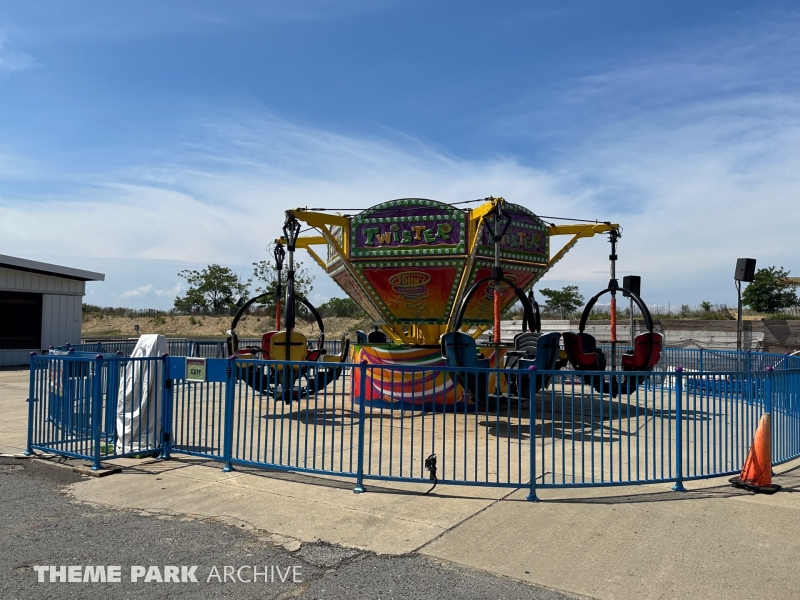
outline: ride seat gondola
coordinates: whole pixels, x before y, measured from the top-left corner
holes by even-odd
[[[263,359],[268,360],[270,357],[270,341],[272,337],[279,332],[275,331],[271,331],[266,333],[262,335],[261,343],[262,355]]]
[[[652,317],[647,307],[638,295],[631,291],[616,287],[610,287],[593,296],[584,309],[581,319],[578,333],[568,332],[563,333],[564,347],[570,363],[576,371],[605,371],[607,362],[604,353],[598,348],[594,337],[584,331],[592,308],[600,297],[607,293],[619,291],[625,296],[631,298],[641,311],[647,331],[635,337],[632,350],[623,354],[621,360],[621,371],[631,374],[622,379],[612,376],[610,380],[600,375],[584,375],[583,380],[600,392],[615,397],[624,392],[629,394],[645,381],[646,377],[637,377],[634,373],[651,371],[660,360],[663,344],[663,336],[655,331]]]
[[[367,339],[368,343],[376,343],[380,344],[387,343],[387,338],[386,334],[382,331],[376,329],[368,334]]]
[[[557,370],[557,362],[559,355],[561,334],[557,332],[538,335],[532,359],[529,355],[520,359],[517,368],[528,372],[533,367],[537,371],[552,371]],[[517,393],[523,397],[531,397],[531,392],[535,394],[549,386],[552,375],[544,375],[534,378],[533,389],[531,389],[530,375],[523,375],[518,381],[512,375],[512,382],[517,388]]]
[[[463,367],[481,369],[475,372],[454,371],[451,375],[456,382],[461,385],[477,405],[498,407],[502,404],[509,404],[514,400],[524,400],[530,396],[531,387],[527,376],[519,378],[517,367],[526,369],[530,367],[545,371],[554,369],[558,357],[560,333],[556,332],[544,335],[539,332],[525,332],[515,337],[515,349],[507,353],[506,368],[497,371],[497,377],[506,377],[508,382],[506,395],[500,393],[501,387],[498,379],[492,394],[489,388],[489,372],[490,362],[479,354],[474,338],[460,330],[467,304],[482,284],[490,280],[501,281],[513,289],[523,306],[524,315],[523,326],[530,324],[540,325],[540,320],[534,312],[532,302],[516,284],[501,275],[478,279],[466,293],[456,311],[451,331],[441,336],[441,351],[448,367]],[[536,383],[534,394],[549,383],[549,377],[535,377]]]
[[[338,354],[331,354],[327,353],[322,357],[322,361],[328,363],[333,363],[337,362],[342,363],[346,363],[349,356],[350,341],[348,332],[344,332],[341,337]]]

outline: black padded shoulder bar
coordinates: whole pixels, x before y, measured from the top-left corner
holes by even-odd
[[[458,307],[453,323],[452,331],[459,331],[462,323],[468,302],[482,284],[495,279],[494,277],[488,276],[477,281],[470,287]],[[502,277],[500,280],[512,287],[522,304],[526,319],[528,323],[534,323],[536,322],[531,304],[524,291],[508,278]]]
[[[654,333],[654,325],[651,314],[645,303],[635,293],[618,288],[614,290],[607,288],[594,296],[590,299],[583,311],[579,327],[579,332],[584,332],[590,312],[593,307],[601,296],[612,291],[618,291],[622,292],[623,296],[630,297],[634,301],[641,311],[645,321],[645,325],[649,333]]]
[[[271,291],[254,297],[248,300],[236,313],[232,321],[230,329],[234,352],[238,350],[238,337],[234,332],[240,320],[249,308],[257,301],[268,298],[273,299],[274,295]],[[322,348],[324,344],[324,323],[316,308],[303,296],[296,294],[294,299],[298,300],[309,310],[316,321],[320,331],[320,335],[318,341],[318,348]],[[276,327],[280,328],[280,324],[276,324]]]

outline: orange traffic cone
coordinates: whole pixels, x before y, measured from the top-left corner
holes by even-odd
[[[739,476],[729,480],[734,486],[758,492],[771,494],[779,490],[780,486],[771,484],[772,469],[771,458],[771,413],[764,413],[761,418],[755,434],[754,439],[742,470]]]

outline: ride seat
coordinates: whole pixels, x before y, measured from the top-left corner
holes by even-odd
[[[542,337],[542,333],[532,332],[522,332],[514,336],[514,345],[515,351],[520,351],[525,353],[525,358],[532,359],[536,358],[538,347],[538,340]],[[560,338],[560,333],[558,337]]]
[[[570,362],[576,370],[605,370],[605,358],[601,351],[597,349],[595,338],[589,334],[582,332],[577,334],[570,332],[563,333],[564,347]]]
[[[463,332],[455,331],[441,335],[441,351],[448,367],[462,367],[488,369],[490,365],[490,359],[480,358],[475,339]],[[488,381],[488,372],[483,372],[451,372],[452,379],[463,387],[476,403],[480,405],[490,401],[487,393]]]
[[[504,364],[505,368],[514,369],[519,368],[520,360],[525,359],[532,360],[536,358],[537,348],[537,342],[541,335],[540,333],[532,332],[522,332],[514,335],[514,350],[508,350],[505,354],[505,360]]]
[[[660,359],[663,346],[663,335],[659,333],[650,333],[648,332],[637,335],[634,340],[634,346],[633,350],[623,354],[621,359],[622,365],[622,370],[627,371],[650,370],[657,364]]]
[[[347,332],[344,332],[341,339],[339,347],[340,351],[338,354],[326,354],[322,357],[323,362],[339,362],[343,363],[346,362],[349,356],[350,340]]]
[[[532,365],[536,367],[537,371],[551,371],[557,369],[556,364],[559,354],[559,341],[562,335],[556,331],[551,333],[543,334],[538,337],[537,344],[536,356],[534,360],[526,359],[520,360],[519,368],[523,370],[529,369]],[[530,396],[530,376],[526,375],[521,378],[518,389],[520,397],[527,398]],[[551,377],[549,374],[536,380],[536,388],[532,391],[536,393],[549,385]]]
[[[368,338],[366,333],[364,331],[358,330],[356,333],[356,340],[358,344],[364,344],[368,342]]]
[[[280,332],[274,332],[270,339],[270,356],[272,360],[293,361],[303,361],[307,359],[308,346],[306,336],[298,332],[278,331]]]
[[[478,358],[478,351],[475,339],[463,332],[454,331],[442,335],[441,340],[441,351],[448,367],[489,368],[490,364],[489,359],[482,358]]]
[[[273,336],[279,332],[275,331],[271,331],[266,333],[262,335],[261,342],[261,346],[263,353],[263,359],[270,359],[270,341]]]
[[[368,334],[367,339],[368,343],[387,343],[387,337],[385,333],[381,331],[376,330]]]

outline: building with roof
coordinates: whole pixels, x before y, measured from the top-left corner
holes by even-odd
[[[0,255],[0,366],[29,364],[30,352],[40,352],[52,345],[75,344],[80,343],[81,335],[82,303],[86,281],[102,281],[106,278],[103,274],[4,255]]]

